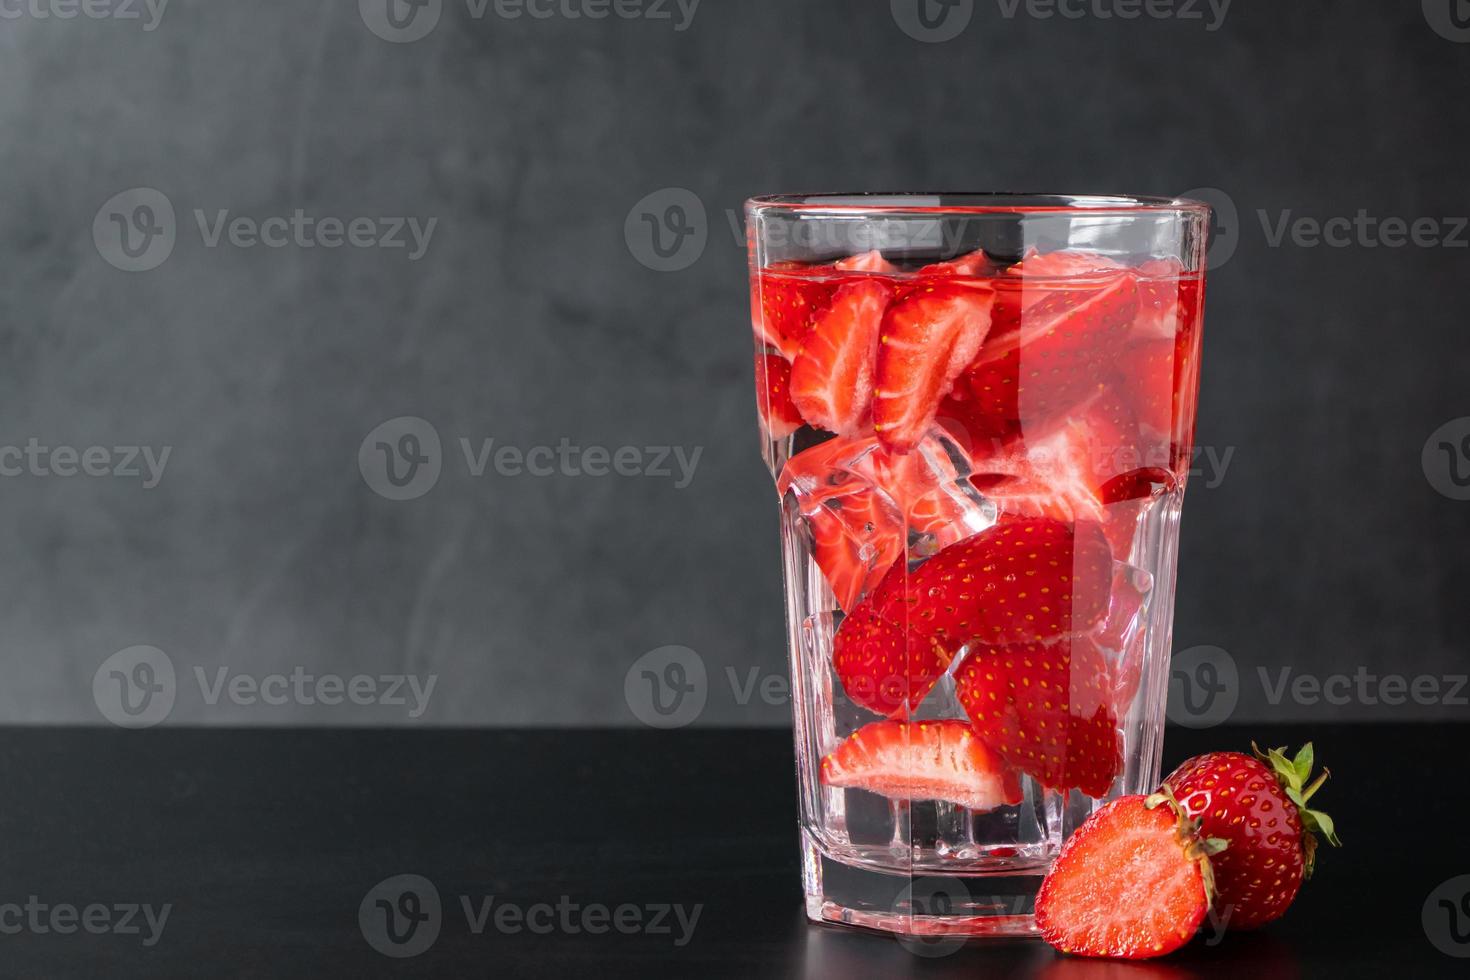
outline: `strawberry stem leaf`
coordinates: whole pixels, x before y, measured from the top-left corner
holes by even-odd
[[[1314,752],[1313,743],[1307,742],[1299,751],[1293,761],[1293,767],[1300,782],[1305,784],[1312,772],[1314,761]]]
[[[1304,876],[1310,877],[1314,867],[1319,835],[1333,846],[1342,846],[1332,820],[1326,813],[1308,808],[1309,801],[1332,774],[1325,766],[1315,780],[1311,780],[1315,757],[1313,744],[1309,741],[1298,751],[1293,759],[1287,760],[1284,748],[1274,748],[1264,752],[1252,741],[1252,748],[1256,757],[1269,765],[1281,784],[1286,795],[1298,808],[1303,829]]]

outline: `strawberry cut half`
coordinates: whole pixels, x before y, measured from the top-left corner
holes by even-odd
[[[1036,895],[1036,922],[1043,939],[1061,952],[1083,956],[1144,959],[1165,955],[1187,944],[1201,925],[1215,896],[1210,854],[1222,851],[1224,842],[1200,837],[1197,824],[1187,819],[1169,797],[1159,794],[1152,796],[1126,796],[1105,805],[1090,816],[1066,842]]]
[[[821,761],[821,781],[827,786],[865,790],[891,799],[944,801],[982,812],[1020,803],[1023,798],[1018,777],[959,720],[912,722],[884,721],[865,725]]]
[[[758,354],[755,359],[755,373],[757,385],[757,402],[762,426],[771,440],[780,440],[789,436],[802,426],[803,421],[789,395],[790,365],[779,355]]]
[[[1081,635],[1044,642],[973,647],[956,674],[957,695],[977,734],[1009,763],[1034,777],[1046,788],[1062,791],[1074,788],[1095,799],[1106,795],[1122,768],[1122,745],[1114,706],[1112,673],[1102,652],[1089,636]]]
[[[949,666],[951,656],[932,638],[896,625],[877,614],[869,603],[864,603],[844,619],[834,638],[833,665],[844,690],[853,702],[880,715],[889,716],[917,708]]]
[[[874,371],[879,332],[893,290],[888,284],[871,278],[845,283],[834,294],[830,305],[816,320],[791,368],[791,398],[804,419],[812,425],[847,437],[859,434],[865,427],[873,399]]]
[[[906,576],[897,565],[873,593],[874,609],[887,620],[935,638],[952,655],[969,642],[1001,645],[1051,639],[1064,633],[1086,631],[1098,623],[1106,612],[1112,573],[1111,549],[1102,528],[1092,521],[1071,524],[1049,519],[1006,521],[946,548]]]
[[[926,282],[890,307],[883,319],[877,357],[873,415],[874,429],[885,445],[899,452],[908,452],[928,433],[937,415],[941,399],[949,393],[956,380],[978,353],[990,327],[994,293],[992,289],[939,280]]]
[[[1022,311],[1020,330],[997,335],[992,343],[984,344],[978,357],[965,371],[964,382],[980,413],[998,418],[1022,420],[1028,428],[1054,424],[1066,410],[1103,389],[1126,342],[1140,303],[1136,278],[1130,273],[1120,273],[1102,287],[1056,289]]]

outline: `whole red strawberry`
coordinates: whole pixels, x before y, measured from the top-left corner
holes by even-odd
[[[1315,833],[1320,833],[1332,845],[1341,846],[1332,821],[1326,814],[1308,808],[1308,803],[1330,774],[1326,768],[1309,784],[1314,760],[1313,745],[1309,742],[1290,760],[1280,748],[1263,753],[1253,745],[1255,756],[1232,752],[1210,753],[1186,761],[1164,781],[1188,814],[1201,820],[1206,835],[1228,841],[1229,849],[1215,860],[1214,867],[1222,916],[1228,912],[1228,928],[1251,929],[1281,917],[1297,895],[1303,879],[1311,875],[1317,843]]]

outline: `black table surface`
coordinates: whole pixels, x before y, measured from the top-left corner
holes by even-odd
[[[1124,965],[1060,957],[1039,942],[971,943],[942,956],[920,956],[889,936],[807,924],[801,906],[791,734],[781,731],[436,731],[7,729],[3,733],[3,855],[0,859],[0,975],[8,977],[220,977],[925,976],[1091,978],[1461,976],[1470,964],[1436,948],[1429,935],[1470,956],[1470,920],[1452,922],[1430,893],[1470,869],[1464,765],[1470,727],[1378,725],[1169,732],[1165,767],[1201,750],[1313,739],[1334,776],[1319,798],[1336,819],[1346,847],[1323,854],[1318,874],[1284,920],[1260,932],[1232,933],[1149,964]],[[441,898],[438,937],[417,957],[389,959],[368,943],[357,913],[379,882],[402,873],[428,878]]]

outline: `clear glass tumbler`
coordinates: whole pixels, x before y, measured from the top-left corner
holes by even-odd
[[[1105,799],[1153,790],[1159,781],[1181,505],[1190,465],[1197,393],[1209,208],[1187,200],[1037,195],[902,194],[762,197],[747,202],[757,394],[763,451],[780,494],[806,905],[810,918],[951,942],[955,937],[1032,935],[1034,893],[1066,837]]]

